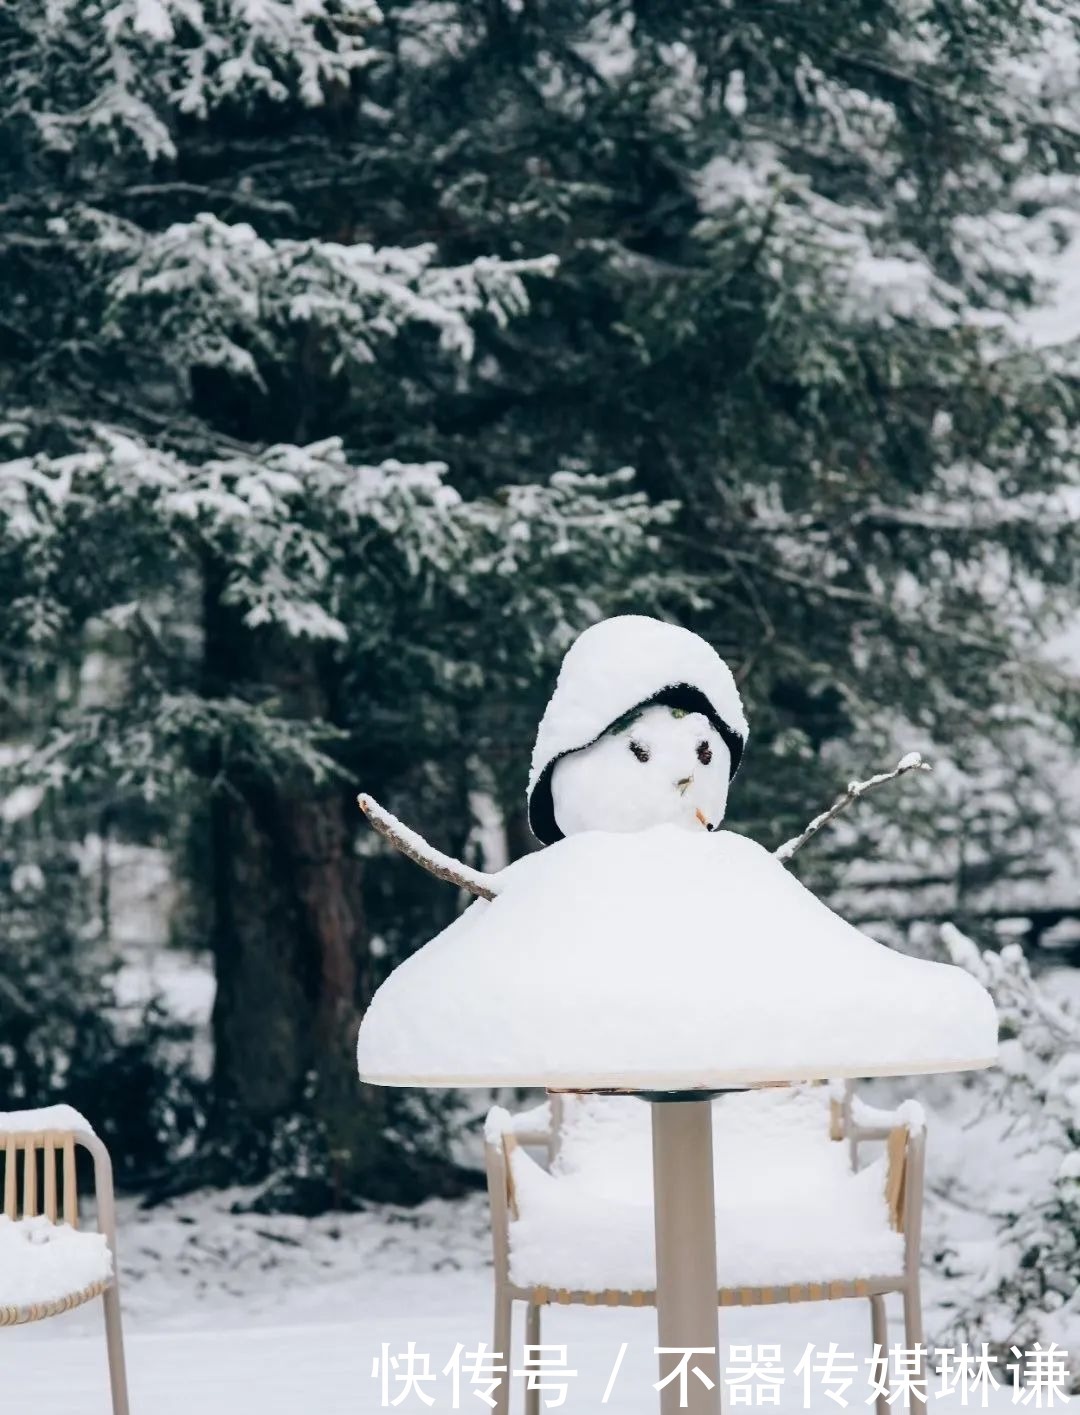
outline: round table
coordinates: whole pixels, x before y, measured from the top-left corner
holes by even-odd
[[[993,1001],[971,975],[956,967],[898,954],[851,927],[820,902],[762,848],[729,832],[690,834],[670,826],[621,836],[592,832],[572,836],[505,869],[494,901],[479,901],[396,969],[380,988],[361,1026],[357,1049],[360,1077],[376,1085],[436,1087],[540,1087],[550,1090],[633,1093],[651,1105],[659,1347],[704,1349],[692,1362],[712,1385],[690,1375],[683,1407],[677,1379],[661,1390],[662,1414],[718,1415],[720,1398],[711,1097],[726,1091],[793,1082],[969,1070],[994,1064],[998,1031]],[[662,1378],[680,1360],[661,1356]]]

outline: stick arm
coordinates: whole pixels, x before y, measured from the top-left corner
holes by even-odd
[[[499,893],[496,877],[473,869],[464,863],[437,850],[420,835],[409,828],[365,792],[357,797],[360,807],[378,833],[409,859],[444,881],[455,884],[478,897],[491,900]]]
[[[872,789],[894,780],[912,771],[927,772],[932,770],[931,764],[924,761],[920,753],[912,752],[905,755],[891,771],[880,773],[862,781],[852,781],[828,809],[811,820],[801,833],[785,842],[773,852],[775,858],[786,865],[794,854],[825,826]]]

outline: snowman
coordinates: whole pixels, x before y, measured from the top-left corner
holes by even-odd
[[[797,838],[774,852],[719,826],[749,733],[732,672],[708,643],[681,627],[640,616],[619,616],[586,629],[568,651],[536,737],[527,795],[530,829],[545,847],[487,875],[442,854],[364,795],[359,802],[375,827],[412,860],[479,897],[452,924],[401,964],[381,986],[362,1021],[357,1052],[361,1077],[377,1084],[474,1084],[603,1086],[605,1076],[666,1078],[662,1089],[699,1089],[714,1075],[783,1081],[846,1074],[855,1050],[866,1075],[952,1068],[953,1061],[989,1065],[997,1048],[993,1001],[962,969],[897,953],[845,922],[784,868],[793,851],[868,788],[923,765],[914,753],[889,773],[855,784]]]

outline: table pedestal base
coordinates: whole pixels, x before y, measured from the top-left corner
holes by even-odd
[[[660,1391],[661,1415],[719,1415],[721,1409],[712,1132],[712,1108],[707,1097],[691,1100],[655,1101],[651,1104],[657,1277],[658,1347],[707,1348],[705,1353],[689,1357],[685,1405],[680,1405],[680,1380],[678,1376]],[[678,1353],[659,1357],[661,1380],[678,1366],[682,1358]],[[711,1390],[693,1371],[694,1366],[714,1384]]]

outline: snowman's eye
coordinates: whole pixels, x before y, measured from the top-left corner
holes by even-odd
[[[710,764],[713,757],[713,753],[710,745],[707,740],[703,740],[697,744],[696,751],[697,758],[701,764],[706,765]]]
[[[646,746],[636,740],[632,740],[629,744],[629,748],[638,761],[646,764],[650,758],[650,751]]]

